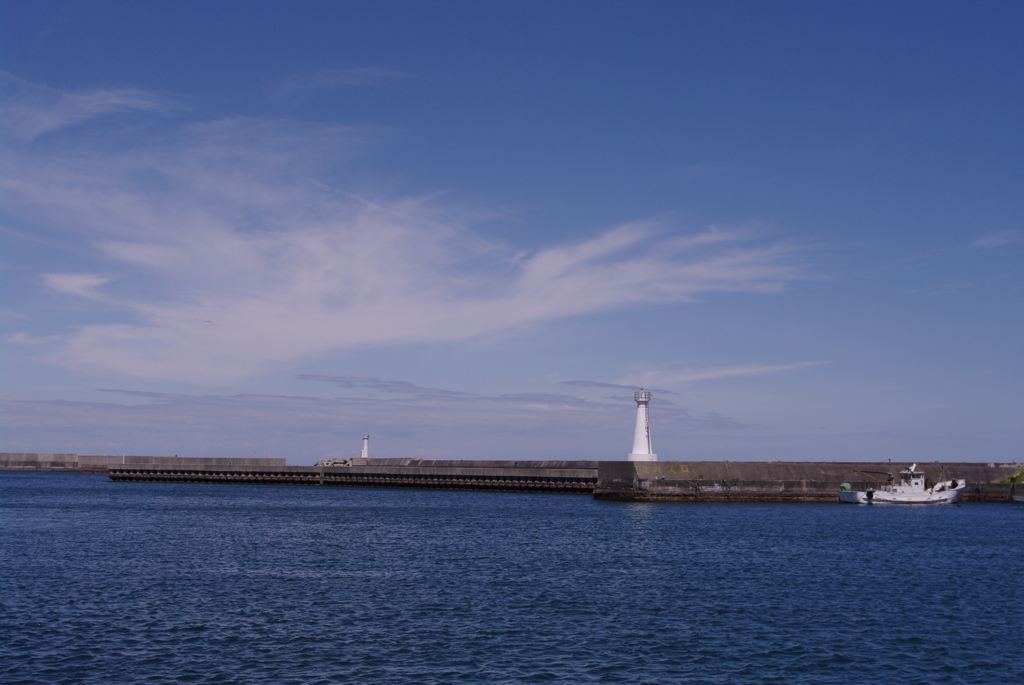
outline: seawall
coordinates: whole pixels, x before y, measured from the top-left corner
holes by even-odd
[[[0,469],[105,472],[112,481],[310,485],[448,489],[591,494],[599,500],[638,502],[837,502],[840,483],[849,483],[855,491],[876,488],[910,464],[843,462],[723,462],[497,461],[394,459],[347,459],[320,466],[287,466],[284,459],[251,458],[241,459],[22,453],[0,453]],[[1024,494],[1024,485],[994,482],[1017,473],[1021,464],[931,462],[917,465],[934,481],[955,478],[969,483],[960,498],[965,502],[1009,502],[1014,494]]]
[[[50,453],[5,453],[0,453],[0,470],[35,471],[84,471],[106,473],[112,466],[163,467],[172,467],[215,468],[225,466],[285,466],[286,460],[282,458],[219,458],[125,455]]]
[[[836,502],[841,483],[849,483],[854,491],[876,488],[888,481],[887,473],[896,474],[911,464],[832,462],[599,462],[598,477],[594,492],[596,499],[623,501],[728,502]],[[932,481],[951,479],[966,480],[968,484],[961,496],[961,501],[1010,502],[1013,494],[1024,494],[1024,487],[994,482],[1012,475],[1022,468],[1019,464],[931,462],[917,464]]]
[[[470,461],[395,459],[351,459],[346,466],[324,466],[242,465],[202,468],[185,465],[112,465],[109,470],[109,478],[113,481],[273,484],[328,486],[348,486],[538,492],[591,494],[597,479],[597,461]]]

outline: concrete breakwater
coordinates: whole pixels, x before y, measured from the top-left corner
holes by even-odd
[[[344,466],[234,466],[214,469],[164,465],[156,469],[142,465],[110,467],[110,480],[121,481],[275,484],[483,490],[592,494],[597,499],[621,501],[732,502],[837,502],[841,483],[848,483],[855,489],[877,488],[888,481],[886,473],[896,473],[910,464],[814,462],[607,462],[585,461],[461,461],[402,459],[349,459]],[[920,465],[933,481],[954,478],[969,481],[962,501],[1009,502],[1016,486],[996,483],[1021,468],[1014,464],[935,463]]]
[[[90,454],[54,453],[5,453],[0,453],[0,470],[41,471],[69,471],[108,472],[111,467],[165,468],[170,467],[216,468],[224,466],[285,466],[286,460],[282,458],[214,458],[190,457]]]
[[[849,483],[855,491],[877,488],[886,483],[888,471],[896,475],[911,464],[835,462],[709,462],[513,461],[389,459],[347,459],[320,466],[287,466],[284,459],[231,459],[86,455],[18,454],[0,453],[0,470],[106,471],[111,481],[205,483],[270,484],[448,489],[592,494],[596,499],[637,502],[669,501],[684,502],[837,502],[840,484]],[[961,498],[964,502],[1010,502],[1013,494],[1024,494],[1023,485],[997,482],[1020,471],[1020,464],[997,464],[933,462],[919,465],[932,481],[956,478],[969,483]]]
[[[109,479],[115,481],[277,484],[304,485],[479,490],[592,494],[597,476],[597,461],[464,461],[401,459],[349,459],[346,466],[273,466],[269,465],[198,468],[183,465],[149,468],[139,465],[122,466],[114,465],[109,470]]]
[[[896,475],[911,464],[837,462],[599,462],[597,483],[593,492],[596,499],[624,501],[729,502],[836,502],[841,483],[848,483],[853,490],[877,489],[888,482],[888,472]],[[1017,489],[1014,484],[994,482],[1014,475],[1022,466],[1018,464],[1000,464],[933,462],[918,465],[933,482],[953,478],[969,483],[960,498],[965,502],[1011,502],[1013,494],[1024,492],[1024,487]]]
[[[0,470],[64,471],[80,471],[80,456],[94,456],[65,453],[5,453],[0,453]]]

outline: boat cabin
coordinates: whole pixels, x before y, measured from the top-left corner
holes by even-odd
[[[916,462],[911,468],[900,472],[901,480],[901,485],[916,490],[925,490],[926,474],[916,469]]]

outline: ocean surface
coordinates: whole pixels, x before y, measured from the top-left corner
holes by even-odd
[[[589,496],[282,486],[112,483],[102,475],[0,472],[0,683],[24,683],[1024,683],[1024,506],[983,504],[905,508],[828,505],[684,504],[636,505],[593,501]]]

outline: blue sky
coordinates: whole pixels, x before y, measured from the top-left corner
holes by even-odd
[[[357,454],[362,433],[370,433],[375,457],[623,459],[631,444],[634,386],[653,388],[652,441],[662,459],[1020,461],[1024,434],[1024,49],[1020,3],[2,3],[0,7],[0,246],[2,450],[287,457],[292,464]]]

